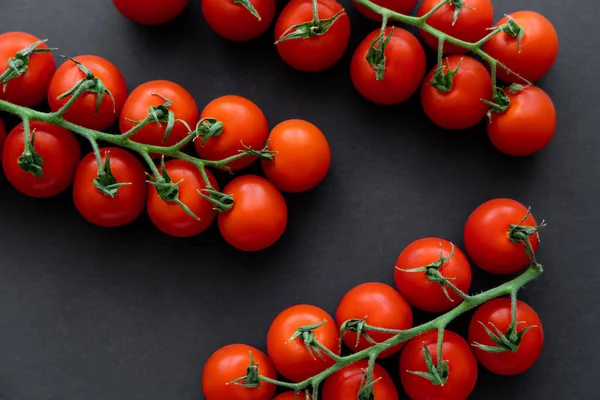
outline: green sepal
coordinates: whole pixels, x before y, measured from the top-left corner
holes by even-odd
[[[256,388],[260,386],[260,376],[258,368],[258,364],[256,363],[253,355],[251,351],[249,353],[250,360],[250,364],[246,370],[246,375],[242,377],[234,379],[233,381],[228,382],[228,384],[235,384],[239,386],[250,388]]]
[[[234,4],[239,4],[241,5],[249,11],[252,15],[256,17],[258,21],[261,21],[261,17],[256,9],[249,0],[232,0]]]
[[[510,100],[507,96],[503,88],[496,86],[493,90],[493,96],[491,101],[484,99],[480,100],[490,107],[487,113],[487,118],[491,121],[494,113],[504,113],[510,106]]]
[[[438,65],[430,82],[431,82],[432,86],[441,92],[446,93],[450,92],[453,87],[453,78],[458,72],[462,64],[462,58],[459,62],[457,66],[454,70],[450,70],[449,61],[450,60],[446,59],[447,66],[445,67],[442,65]]]
[[[533,236],[538,235],[538,241],[539,239],[539,230],[546,226],[546,223],[543,219],[540,224],[536,226],[525,226],[523,225],[528,218],[531,214],[531,208],[528,208],[527,212],[521,221],[517,224],[511,224],[508,232],[508,236],[511,241],[516,244],[522,244],[525,248],[527,254],[531,261],[535,263],[535,255],[529,238]]]
[[[370,336],[365,328],[367,324],[366,321],[367,316],[361,319],[351,319],[343,323],[340,328],[340,350],[342,345],[345,333],[350,332],[356,333],[356,341],[355,346],[357,347],[360,342],[360,338],[363,337],[371,344],[377,344],[377,342]]]
[[[449,0],[450,5],[455,7],[454,13],[453,15],[452,26],[454,26],[458,19],[459,15],[463,8],[469,9],[470,10],[474,10],[474,8],[467,6],[464,4],[464,0]]]
[[[212,137],[219,136],[223,131],[224,126],[222,122],[214,118],[203,118],[197,123],[196,129],[193,133],[198,137],[202,137],[201,145],[203,145]]]
[[[363,375],[361,379],[360,388],[357,394],[357,400],[376,400],[374,392],[374,384],[381,380],[381,377],[373,381],[373,376],[368,376],[368,371],[363,370],[362,373]]]
[[[99,169],[97,177],[93,181],[94,186],[103,194],[109,197],[113,198],[117,195],[119,188],[124,186],[131,185],[131,182],[126,182],[118,183],[116,179],[112,173],[110,163],[110,152],[107,151],[105,161],[103,167]]]
[[[366,59],[374,70],[376,71],[376,80],[380,81],[383,80],[386,67],[386,63],[385,50],[389,43],[394,33],[395,27],[392,27],[389,35],[385,39],[385,32],[382,30],[381,34],[371,42],[371,44],[366,56]]]
[[[295,25],[287,29],[275,43],[276,45],[284,41],[298,39],[309,39],[317,36],[326,34],[334,23],[345,14],[345,10],[342,9],[330,18],[316,21],[312,21]]]
[[[406,371],[412,374],[419,376],[428,380],[434,385],[443,385],[447,382],[449,374],[449,367],[447,363],[443,360],[438,366],[434,362],[432,356],[426,344],[423,342],[423,348],[422,353],[426,363],[427,368],[428,372],[416,371]]]
[[[228,211],[232,208],[234,204],[234,200],[233,196],[218,191],[212,188],[207,188],[198,190],[198,194],[205,199],[213,204],[213,210],[220,212],[224,212]],[[207,194],[203,193],[206,192]]]
[[[157,177],[153,176],[150,176],[148,183],[154,186],[159,196],[163,201],[175,203],[181,207],[188,215],[197,220],[201,219],[193,213],[186,204],[183,203],[179,198],[179,186],[183,180],[174,183],[168,174],[165,166],[164,157],[163,155],[161,162],[161,175]]]
[[[267,140],[266,144],[262,149],[258,150],[254,149],[249,146],[243,145],[244,149],[239,151],[246,154],[247,156],[256,157],[262,161],[273,161],[277,152],[269,150],[269,146],[270,142]]]
[[[524,28],[515,21],[511,16],[507,15],[508,21],[504,24],[499,27],[502,32],[514,37],[518,38],[517,39],[518,52],[522,51],[521,50],[521,43],[524,36],[525,32]]]
[[[32,131],[30,135],[29,141],[25,143],[25,148],[23,153],[18,159],[18,164],[22,170],[33,175],[38,178],[43,178],[43,166],[44,162],[43,157],[36,152],[34,148],[34,131]]]
[[[7,62],[7,68],[0,76],[0,81],[3,85],[3,92],[6,92],[7,85],[10,80],[20,76],[27,72],[31,55],[38,53],[44,53],[59,50],[55,48],[38,48],[39,45],[47,42],[47,38],[43,40],[40,40],[25,48],[16,53],[14,57],[10,58]]]
[[[484,351],[492,353],[511,352],[517,352],[522,342],[523,336],[530,330],[538,327],[535,325],[527,326],[517,333],[517,323],[511,323],[505,333],[502,333],[494,324],[490,322],[490,326],[494,329],[495,333],[482,322],[478,321],[495,345],[495,346],[482,345],[482,344],[475,342],[472,345]]]
[[[292,336],[286,343],[289,343],[296,339],[301,339],[305,345],[306,348],[311,357],[316,360],[315,353],[320,359],[325,360],[325,358],[321,351],[318,347],[314,345],[315,335],[313,331],[314,330],[324,325],[328,321],[326,320],[321,321],[321,322],[309,325],[299,327]]]

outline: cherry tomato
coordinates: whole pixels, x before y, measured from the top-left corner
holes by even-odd
[[[359,399],[358,394],[362,386],[363,380],[367,372],[368,364],[367,360],[360,360],[334,373],[324,381],[322,392],[322,398],[325,400],[344,400]],[[373,369],[373,379],[375,382],[373,385],[373,398],[377,400],[398,400],[398,393],[391,377],[383,367],[376,363]]]
[[[8,180],[17,190],[26,195],[38,198],[48,198],[59,194],[65,190],[71,185],[80,157],[80,148],[77,140],[72,133],[60,127],[36,121],[30,121],[30,128],[34,138],[34,151],[43,158],[42,177],[38,178],[31,173],[23,171],[17,161],[24,151],[25,146],[24,139],[24,127],[21,123],[11,131],[6,140],[2,156],[2,163],[4,171]]]
[[[213,209],[212,203],[199,195],[198,191],[206,189],[206,185],[197,167],[189,162],[176,159],[165,163],[167,172],[173,182],[183,181],[179,184],[179,199],[200,219],[195,219],[187,213],[176,202],[167,202],[161,199],[154,187],[148,191],[147,208],[151,220],[162,232],[175,237],[190,237],[198,234],[206,230],[216,218],[216,213]],[[218,183],[212,174],[207,169],[206,173],[213,188],[218,191]]]
[[[274,244],[284,233],[287,223],[287,206],[284,198],[274,185],[262,177],[251,175],[246,175],[234,179],[224,188],[223,193],[233,196],[234,204],[231,210],[219,214],[218,221],[220,232],[224,239],[235,248],[245,251],[255,251],[262,250]]]
[[[2,120],[0,118],[0,155],[2,154],[4,143],[6,139],[7,131],[6,133],[6,128]]]
[[[521,226],[536,227],[537,223],[533,216],[528,213],[528,209],[520,203],[512,199],[498,198],[486,202],[479,206],[470,216],[467,221],[464,232],[464,241],[467,252],[474,263],[487,272],[495,274],[511,274],[519,271],[532,262],[527,255],[523,243],[514,243],[508,235],[512,225],[517,225],[522,222]],[[529,237],[532,249],[535,253],[539,243],[539,238],[536,234]]]
[[[113,95],[114,101],[106,92],[97,113],[96,112],[98,93],[85,92],[67,111],[63,116],[66,120],[85,127],[101,131],[111,127],[116,120],[127,98],[127,89],[125,80],[117,67],[105,59],[97,56],[87,55],[74,58],[93,73]],[[52,79],[48,93],[48,101],[51,109],[56,113],[72,96],[68,96],[60,100],[57,98],[71,89],[86,76],[75,63],[70,60],[59,67]]]
[[[371,282],[359,285],[347,292],[338,305],[336,316],[337,325],[341,328],[343,323],[352,319],[359,320],[366,317],[366,322],[370,325],[390,329],[406,330],[413,326],[413,318],[412,311],[407,301],[394,288],[382,283]],[[348,331],[343,338],[344,343],[353,351],[357,352],[373,346],[362,334],[357,345],[357,333]],[[382,343],[395,335],[371,331],[367,331],[368,335],[377,343]],[[392,356],[402,348],[403,342],[386,350],[380,354],[381,358]]]
[[[540,14],[530,11],[521,11],[509,15],[500,20],[496,26],[500,27],[508,23],[510,17],[522,28],[524,33],[519,43],[518,37],[503,32],[499,33],[484,44],[483,49],[491,56],[522,77],[532,82],[539,80],[550,70],[557,57],[559,46],[558,36],[551,22]],[[497,72],[499,79],[509,83],[521,81],[518,77],[498,67]]]
[[[276,387],[272,384],[261,382],[258,387],[251,388],[228,383],[247,374],[247,369],[251,364],[250,352],[260,375],[273,379],[277,379],[277,374],[270,359],[260,350],[244,344],[234,344],[223,347],[212,354],[205,364],[202,375],[202,389],[206,400],[271,400],[275,393]]]
[[[169,108],[174,114],[175,119],[184,120],[193,130],[198,120],[198,108],[192,96],[182,87],[175,83],[165,80],[148,82],[141,85],[134,90],[127,99],[120,116],[120,131],[124,133],[135,127],[136,123],[130,121],[142,121],[148,116],[151,106],[158,106],[166,103],[165,97],[173,103]],[[160,146],[172,146],[186,137],[189,132],[186,126],[180,122],[176,122],[167,140],[163,142],[167,125],[167,122],[151,122],[133,135],[131,139],[141,143]]]
[[[354,54],[351,64],[351,77],[354,85],[358,92],[373,103],[390,105],[405,101],[416,92],[423,79],[426,72],[426,57],[422,46],[416,37],[406,30],[396,27],[384,51],[385,61],[385,69],[383,79],[377,80],[375,70],[366,58],[372,43],[380,34],[380,29],[375,30],[362,41]],[[392,31],[392,27],[387,27],[385,35],[386,41]]]
[[[513,94],[508,88],[504,91],[510,102],[509,108],[505,112],[492,114],[491,120],[487,127],[488,135],[493,145],[503,153],[513,156],[527,156],[538,152],[547,146],[553,138],[556,127],[556,110],[550,97],[540,88],[533,86],[529,86]]]
[[[187,0],[113,0],[114,5],[123,16],[136,23],[146,25],[159,25],[171,21],[183,12],[189,1]]]
[[[332,317],[325,311],[317,307],[309,305],[295,305],[284,310],[273,321],[269,329],[267,339],[267,350],[276,368],[284,377],[295,382],[299,382],[309,378],[321,372],[336,363],[328,356],[323,353],[323,358],[309,352],[303,340],[299,338],[289,341],[299,327],[316,324],[326,321],[324,325],[312,330],[316,338],[323,346],[339,356],[339,332]]]
[[[25,72],[19,76],[9,80],[4,91],[2,85],[0,82],[0,99],[19,105],[27,107],[33,107],[38,105],[45,100],[52,76],[57,68],[52,53],[48,52],[34,53],[31,55]],[[15,57],[17,53],[29,47],[41,39],[27,33],[17,32],[10,32],[8,33],[0,34],[0,76],[4,73],[8,67],[8,62],[11,58]],[[36,49],[47,49],[48,47],[44,42],[36,47]]]
[[[315,187],[325,178],[331,163],[331,154],[328,142],[324,135],[315,125],[303,120],[287,120],[277,125],[271,132],[269,139],[269,150],[276,152],[274,161],[262,161],[262,167],[266,177],[282,191],[294,193],[306,191]]]
[[[409,14],[414,8],[419,0],[377,0],[372,3],[402,14]],[[381,21],[382,19],[381,15],[372,11],[365,6],[354,2],[358,11],[366,17],[373,20],[377,21]]]
[[[396,285],[401,294],[415,307],[428,312],[441,312],[449,310],[462,302],[462,297],[451,288],[446,286],[446,290],[452,301],[445,294],[440,283],[429,279],[425,271],[421,272],[406,272],[408,271],[439,263],[442,257],[449,259],[433,269],[438,271],[440,275],[450,280],[450,282],[464,293],[468,294],[471,282],[471,269],[467,258],[459,248],[453,246],[449,241],[438,238],[424,238],[415,241],[408,245],[401,253],[396,263],[395,276]],[[453,250],[454,254],[450,257]]]
[[[316,72],[328,69],[338,62],[345,52],[350,36],[350,21],[345,11],[333,24],[325,34],[303,39],[290,39],[277,43],[277,49],[283,60],[294,68],[306,72]],[[276,23],[275,30],[275,39],[279,40],[292,26],[312,21],[313,17],[312,4],[311,0],[292,0],[285,6]],[[341,4],[334,0],[318,0],[318,15],[321,20],[329,19],[333,17],[339,12],[344,10]]]
[[[297,392],[290,391],[289,392],[285,392],[280,394],[273,399],[274,400],[306,400],[306,396],[305,392],[295,393]],[[309,399],[312,399],[311,395],[310,397],[309,395]]]
[[[427,21],[429,25],[457,39],[472,43],[476,42],[483,38],[489,33],[488,28],[493,24],[494,14],[491,0],[463,0],[463,6],[459,13],[457,18],[455,19],[456,6],[448,2],[433,14]],[[417,12],[417,17],[422,17],[439,4],[440,0],[424,0]],[[426,44],[433,49],[438,51],[438,41],[436,37],[422,30],[421,35]],[[449,43],[444,43],[444,54],[450,54],[467,53],[468,50],[459,46]]]
[[[130,153],[120,148],[101,148],[100,152],[103,165],[105,165],[107,154],[109,154],[110,164],[110,170],[117,183],[131,183],[119,188],[115,196],[111,197],[98,190],[94,185],[94,181],[98,175],[98,164],[94,153],[90,153],[81,160],[76,172],[73,188],[73,197],[76,208],[86,220],[96,225],[104,227],[115,227],[127,224],[136,219],[144,210],[147,194],[147,190],[144,165]]]
[[[524,372],[533,366],[541,354],[544,342],[543,328],[538,315],[530,306],[523,302],[518,300],[516,321],[518,322],[516,331],[520,332],[527,327],[534,326],[523,335],[516,352],[508,351],[495,353],[486,351],[474,346],[475,356],[484,367],[493,372],[500,375],[516,375]],[[483,328],[482,323],[493,332],[496,333],[495,326],[502,334],[506,333],[512,321],[511,310],[511,300],[507,298],[499,298],[490,301],[479,307],[472,318],[469,327],[469,342],[493,347],[497,346]]]
[[[198,138],[195,142],[195,146],[198,153],[203,159],[218,161],[238,154],[246,146],[260,151],[265,146],[269,132],[267,119],[261,110],[256,104],[245,98],[233,95],[226,95],[218,98],[209,103],[202,112],[200,118],[213,118],[223,123],[223,130],[220,135],[210,137],[202,145],[202,138]],[[245,157],[228,163],[230,171],[237,171],[250,165],[255,161],[256,157]]]
[[[406,345],[400,356],[400,379],[405,390],[411,400],[466,400],[474,388],[476,383],[478,372],[477,362],[469,345],[464,339],[454,332],[445,330],[443,340],[442,350],[443,360],[447,363],[449,368],[448,379],[444,385],[434,385],[427,379],[409,372],[428,372],[423,352],[424,343],[431,354],[433,360],[437,363],[437,355],[438,331],[427,332],[410,340]]]
[[[233,0],[202,0],[202,12],[208,24],[217,34],[230,40],[239,41],[245,41],[253,39],[264,33],[268,28],[273,20],[276,9],[276,0],[248,0],[260,17],[260,20],[254,15],[242,4]]]
[[[481,99],[492,100],[492,84],[490,75],[484,66],[469,56],[451,56],[444,60],[444,74],[459,68],[452,80],[452,88],[447,92],[443,92],[434,87],[431,81],[437,68],[433,69],[425,79],[421,89],[421,103],[426,114],[435,124],[446,129],[455,130],[467,129],[476,125],[486,116],[489,108]]]

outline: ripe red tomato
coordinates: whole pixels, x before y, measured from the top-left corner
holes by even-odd
[[[332,67],[343,55],[349,42],[350,32],[350,21],[345,11],[333,24],[325,34],[303,39],[290,39],[277,43],[277,50],[284,61],[296,69],[306,72],[318,72]],[[275,39],[278,40],[285,34],[287,30],[296,25],[312,21],[313,15],[311,0],[292,0],[285,6],[276,23],[275,30]],[[334,0],[318,0],[318,13],[320,20],[330,19],[344,9],[341,4]]]
[[[251,101],[243,97],[232,95],[226,95],[218,98],[209,103],[202,112],[200,118],[213,118],[223,123],[223,130],[220,135],[210,137],[203,144],[203,137],[194,141],[197,152],[203,159],[217,161],[236,155],[247,146],[259,151],[265,146],[269,132],[267,119],[259,107]],[[231,171],[237,171],[250,165],[255,161],[256,157],[244,157],[228,164]]]
[[[377,0],[372,3],[402,14],[409,14],[414,8],[419,0]],[[367,7],[357,3],[354,3],[358,11],[366,17],[373,20],[377,21],[381,21],[382,19],[381,15],[374,12],[367,8]]]
[[[358,394],[361,388],[368,366],[367,360],[360,360],[336,372],[326,379],[323,385],[322,392],[322,398],[325,400],[344,400],[359,399]],[[373,385],[373,398],[377,400],[398,400],[398,393],[392,379],[385,369],[378,364],[374,364],[373,377],[375,382]]]
[[[32,197],[46,198],[58,195],[69,187],[73,181],[74,176],[80,157],[80,149],[78,141],[71,132],[56,126],[36,121],[31,121],[30,129],[34,136],[34,151],[43,158],[42,177],[38,178],[31,173],[23,171],[18,163],[19,157],[23,154],[25,146],[23,124],[20,124],[11,131],[6,140],[2,156],[2,163],[5,174],[9,182],[20,192]]]
[[[0,82],[0,99],[19,105],[27,107],[32,107],[36,106],[44,101],[53,75],[56,69],[56,65],[52,53],[48,52],[34,53],[31,55],[25,72],[19,76],[9,80],[4,91]],[[19,32],[10,32],[8,33],[0,34],[0,75],[2,75],[8,67],[8,62],[11,58],[15,57],[17,53],[29,47],[41,39],[27,33]],[[36,49],[47,49],[48,47],[44,42],[36,47]]]
[[[0,156],[1,156],[3,149],[4,143],[6,139],[6,128],[2,120],[0,118]]]
[[[251,364],[250,352],[260,375],[273,379],[277,379],[277,374],[270,359],[260,350],[244,344],[234,344],[223,347],[212,354],[205,364],[202,375],[202,389],[206,400],[269,400],[273,398],[276,388],[273,384],[261,382],[258,387],[251,388],[228,383],[236,379],[247,375],[247,369]]]
[[[247,8],[240,3],[232,0],[202,0],[202,12],[209,26],[218,34],[230,40],[239,41],[244,41],[256,38],[267,30],[274,18],[276,7],[276,0],[248,0],[260,17],[260,20]]]
[[[540,14],[530,11],[519,11],[501,19],[496,26],[502,26],[509,22],[509,16],[522,28],[524,33],[519,45],[518,37],[502,32],[490,39],[483,47],[484,51],[524,78],[532,82],[539,80],[550,70],[557,57],[559,46],[558,36],[551,22]],[[518,77],[499,67],[497,71],[498,78],[509,83],[521,81]]]
[[[183,12],[189,1],[187,0],[113,0],[113,3],[121,14],[130,20],[139,24],[148,25],[159,25],[171,21]]]
[[[339,332],[332,317],[325,311],[317,307],[309,305],[295,305],[284,310],[273,321],[269,329],[267,339],[267,350],[276,368],[283,376],[292,381],[299,382],[309,378],[321,372],[335,363],[333,359],[323,353],[323,360],[316,353],[310,354],[303,340],[299,338],[289,341],[299,327],[317,324],[326,320],[325,324],[313,330],[315,337],[321,344],[334,353],[339,355]]]
[[[488,135],[493,145],[503,153],[513,156],[527,156],[538,152],[547,146],[553,138],[556,127],[556,110],[550,97],[540,88],[533,86],[529,86],[516,93],[511,93],[509,89],[503,90],[510,101],[510,106],[505,112],[492,114],[491,120],[487,127]]]
[[[199,219],[195,219],[187,213],[176,202],[167,202],[161,199],[155,188],[151,187],[148,192],[147,207],[149,217],[158,229],[171,236],[184,238],[194,236],[206,230],[216,218],[212,203],[199,195],[198,191],[206,189],[206,185],[197,167],[191,163],[177,159],[165,163],[167,172],[173,182],[183,181],[179,184],[179,198]],[[208,169],[206,172],[213,188],[219,190],[218,183]]]
[[[413,242],[406,247],[399,256],[396,263],[395,276],[396,285],[401,294],[406,298],[411,305],[428,312],[441,312],[449,310],[462,302],[462,297],[449,287],[445,288],[452,301],[450,301],[444,292],[440,283],[429,279],[426,272],[406,272],[402,270],[412,270],[440,262],[441,255],[447,259],[452,252],[452,243],[446,240],[438,238],[423,238]],[[472,277],[470,265],[464,253],[458,248],[454,246],[454,254],[438,268],[434,268],[444,277],[450,279],[450,282],[464,293],[468,294]]]
[[[233,196],[234,204],[231,210],[219,214],[218,221],[220,232],[224,239],[235,248],[244,251],[255,251],[262,250],[274,244],[284,233],[287,223],[287,206],[283,196],[272,183],[261,177],[252,175],[245,175],[232,180],[224,189],[224,193]]]
[[[102,148],[100,152],[104,166],[108,152],[110,156],[110,171],[118,183],[131,183],[119,188],[115,197],[111,197],[99,191],[94,185],[94,181],[98,175],[98,164],[94,153],[90,153],[82,159],[76,171],[73,189],[73,197],[76,208],[86,220],[96,225],[104,227],[115,227],[127,224],[135,220],[144,210],[147,194],[147,188],[144,167],[140,161],[130,153],[120,148]]]
[[[467,252],[474,263],[487,272],[495,274],[511,274],[519,271],[532,262],[527,255],[523,244],[513,242],[509,236],[511,225],[516,225],[522,222],[522,226],[534,227],[538,224],[531,214],[523,221],[529,210],[520,203],[512,199],[498,198],[486,202],[479,206],[470,216],[467,221],[464,232],[464,241]],[[535,253],[539,243],[539,238],[536,234],[529,237],[532,249]]]
[[[413,318],[412,311],[407,301],[394,288],[382,283],[371,282],[359,285],[347,292],[338,305],[336,316],[337,325],[340,329],[343,323],[352,319],[360,320],[366,317],[366,322],[370,325],[390,329],[404,330],[409,329],[413,326]],[[357,352],[373,346],[362,334],[357,346],[357,333],[348,331],[344,334],[343,341],[350,350]],[[385,341],[395,335],[371,331],[366,332],[375,342],[380,343]],[[392,356],[400,350],[404,343],[386,349],[380,354],[381,358]]]
[[[298,393],[292,391],[288,391],[280,394],[273,399],[274,400],[306,400],[306,395],[304,392]],[[312,399],[311,395],[310,397],[309,395],[309,399]]]
[[[455,15],[456,7],[448,2],[440,9],[433,14],[427,21],[429,25],[457,39],[473,43],[478,41],[486,36],[490,32],[487,30],[493,23],[494,13],[491,0],[463,0],[463,7],[455,20]],[[439,4],[441,0],[424,0],[417,13],[417,17],[422,17]],[[443,52],[447,54],[467,53],[468,50],[459,46],[449,43],[445,43]],[[438,47],[438,40],[432,35],[421,30],[421,34],[423,39],[428,46],[437,51]]]
[[[117,67],[104,58],[91,55],[75,57],[75,60],[81,63],[95,75],[113,95],[114,101],[106,92],[97,113],[96,112],[98,94],[90,92],[84,93],[67,111],[63,116],[66,120],[85,127],[101,131],[110,127],[116,121],[127,98],[127,89],[125,80]],[[58,68],[52,79],[48,93],[48,101],[51,109],[56,113],[72,96],[68,96],[60,100],[57,98],[71,89],[86,76],[73,61],[69,60]]]
[[[363,40],[355,52],[351,64],[351,77],[354,85],[358,92],[373,103],[390,105],[405,101],[416,92],[423,79],[426,72],[426,57],[422,46],[416,37],[406,30],[396,27],[384,51],[385,63],[384,75],[382,80],[376,80],[376,71],[366,58],[372,43],[380,34],[380,29],[375,30]],[[386,41],[392,31],[392,27],[387,27],[385,37]]]
[[[262,167],[266,177],[282,191],[294,193],[306,191],[316,187],[326,176],[331,163],[331,154],[329,145],[324,135],[315,125],[303,120],[287,120],[277,125],[271,132],[269,139],[269,150],[276,152],[274,161],[262,161]]]
[[[175,83],[168,81],[160,80],[145,83],[137,87],[126,100],[120,116],[120,129],[123,134],[137,125],[129,120],[138,121],[144,120],[149,113],[150,107],[165,104],[167,99],[173,103],[169,108],[174,114],[176,119],[184,120],[193,130],[198,120],[198,108],[192,96],[182,87]],[[134,141],[147,144],[161,146],[172,146],[186,137],[189,132],[186,126],[180,122],[176,122],[167,140],[163,142],[167,125],[166,122],[151,122],[131,137]]]
[[[543,328],[538,315],[529,305],[521,301],[517,301],[517,333],[530,326],[535,326],[524,333],[516,352],[508,351],[496,353],[488,352],[474,346],[475,356],[484,367],[493,372],[500,375],[516,375],[524,372],[533,366],[541,354],[544,342]],[[493,332],[496,333],[494,326],[502,333],[506,333],[512,321],[511,310],[511,300],[507,298],[500,298],[489,301],[478,308],[471,320],[469,327],[469,342],[488,346],[497,347],[480,323],[482,323]]]
[[[408,372],[428,372],[423,352],[424,343],[431,354],[433,361],[437,362],[437,352],[438,332],[434,331],[427,332],[410,340],[406,345],[400,356],[400,376],[402,384],[409,397],[413,400],[466,400],[474,388],[476,383],[478,372],[477,362],[469,345],[464,339],[454,332],[446,330],[444,333],[442,350],[443,360],[447,362],[449,369],[447,382],[443,385],[434,385],[427,379]]]
[[[467,129],[476,125],[486,116],[489,108],[481,99],[492,100],[492,84],[490,75],[484,66],[469,56],[451,56],[444,60],[444,74],[459,68],[452,80],[452,88],[447,92],[443,92],[434,87],[431,82],[437,68],[436,66],[425,79],[421,89],[421,103],[426,114],[435,124],[446,129],[455,130]]]

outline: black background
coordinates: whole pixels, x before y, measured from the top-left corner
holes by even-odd
[[[362,18],[348,1],[344,1],[352,20],[352,41],[344,59],[332,70],[318,74],[299,73],[282,62],[272,44],[272,29],[256,41],[243,44],[227,42],[211,32],[202,18],[199,1],[192,1],[183,15],[168,25],[151,28],[138,26],[121,17],[109,0],[1,0],[0,31],[23,30],[48,39],[65,55],[93,53],[111,60],[123,71],[130,89],[152,79],[168,79],[182,84],[194,95],[200,108],[217,96],[233,93],[251,98],[265,111],[271,126],[287,118],[304,118],[318,125],[328,137],[333,153],[332,171],[320,187],[308,193],[288,197],[289,226],[282,240],[269,250],[254,254],[239,253],[224,243],[215,227],[196,238],[181,240],[168,237],[155,230],[145,215],[130,226],[109,231],[90,225],[79,216],[68,192],[54,199],[37,200],[21,196],[0,177],[0,398],[8,400],[193,400],[202,399],[200,379],[203,364],[214,350],[229,343],[242,342],[264,349],[269,323],[282,308],[298,303],[316,304],[333,313],[341,296],[353,286],[370,280],[393,284],[393,262],[406,244],[423,236],[441,236],[462,245],[462,230],[469,213],[479,204],[493,197],[511,197],[533,207],[535,216],[548,219],[539,256],[546,274],[526,288],[521,297],[535,308],[543,320],[547,343],[541,359],[528,373],[517,377],[496,377],[481,369],[473,399],[598,399],[597,366],[600,360],[595,334],[600,327],[597,299],[600,282],[596,241],[600,212],[597,198],[600,191],[598,86],[600,36],[595,33],[600,4],[597,0],[495,0],[496,16],[525,8],[544,13],[557,27],[562,48],[554,68],[540,84],[552,97],[558,112],[558,128],[551,146],[533,158],[517,159],[500,155],[488,142],[483,125],[467,132],[444,132],[429,122],[420,109],[418,98],[393,108],[371,105],[355,92],[348,74],[351,51],[377,25]],[[475,270],[474,292],[502,281]],[[465,315],[451,327],[463,333],[469,318]],[[417,313],[419,322],[430,317]]]

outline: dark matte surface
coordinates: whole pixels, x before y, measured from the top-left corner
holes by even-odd
[[[216,96],[233,93],[249,97],[262,107],[272,125],[288,118],[305,118],[317,124],[327,135],[333,151],[333,169],[323,185],[309,193],[289,197],[289,230],[274,248],[258,254],[242,254],[228,247],[214,230],[190,240],[175,240],[155,231],[146,216],[127,228],[107,231],[88,224],[75,212],[69,192],[52,200],[38,201],[20,195],[1,177],[0,250],[0,398],[8,400],[202,400],[199,379],[203,364],[212,351],[231,342],[243,342],[263,348],[269,323],[282,308],[301,302],[316,304],[333,313],[341,296],[354,285],[371,280],[393,283],[393,263],[404,245],[424,235],[442,236],[462,245],[461,232],[468,214],[480,203],[492,197],[512,197],[534,207],[535,215],[549,219],[539,256],[547,272],[521,295],[541,314],[547,338],[544,354],[536,366],[523,376],[507,378],[493,376],[482,370],[473,399],[598,399],[596,366],[600,359],[594,333],[600,329],[597,301],[600,282],[595,228],[599,222],[600,167],[597,102],[600,36],[595,34],[600,5],[597,0],[581,0],[574,4],[558,0],[495,0],[497,16],[525,7],[542,12],[557,26],[562,48],[554,70],[540,83],[555,101],[559,117],[556,137],[549,148],[537,156],[516,161],[494,151],[481,127],[465,133],[448,133],[434,127],[420,110],[417,98],[401,106],[385,108],[369,104],[353,90],[347,71],[351,52],[331,71],[313,76],[296,72],[281,62],[272,44],[272,31],[255,42],[237,45],[220,39],[204,24],[198,0],[176,21],[159,29],[136,26],[120,16],[108,0],[2,0],[0,31],[24,30],[49,39],[67,55],[91,53],[108,58],[121,68],[131,89],[150,79],[170,79],[188,87],[201,107]],[[376,26],[366,21],[350,6],[353,27],[351,49]],[[475,291],[500,282],[476,271]],[[452,328],[463,333],[469,317],[460,319]]]

